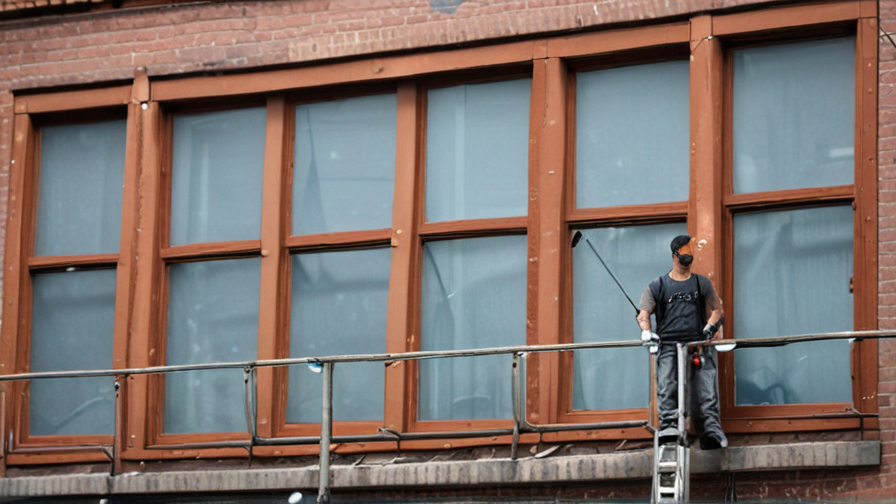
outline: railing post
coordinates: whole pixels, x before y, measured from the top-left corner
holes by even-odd
[[[511,457],[512,461],[517,459],[520,430],[521,407],[520,388],[520,368],[521,354],[518,352],[513,353],[512,372],[512,396],[514,424],[513,431]]]
[[[329,504],[330,500],[330,444],[332,433],[332,391],[334,362],[323,362],[323,402],[320,442],[319,483],[318,504]]]
[[[121,471],[121,456],[125,434],[126,423],[124,420],[124,384],[127,379],[127,375],[115,376],[114,388],[115,392],[114,405],[115,409],[114,414],[113,437],[112,456],[112,466],[110,472],[113,477]]]
[[[254,399],[253,380],[255,368],[251,366],[247,366],[244,370],[244,406],[248,433],[250,437],[248,449],[248,464],[251,469],[253,455],[253,447],[256,437],[256,425],[254,417]]]

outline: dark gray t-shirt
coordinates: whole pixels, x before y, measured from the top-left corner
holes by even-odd
[[[673,340],[682,340],[703,339],[701,334],[703,326],[713,310],[719,307],[720,301],[711,281],[701,275],[693,274],[685,281],[675,281],[667,274],[653,280],[641,296],[640,309],[657,314],[657,323],[656,332],[663,338]],[[657,309],[658,303],[662,303],[662,309]],[[664,299],[655,299],[661,294]],[[705,310],[701,315],[700,311],[701,307]]]

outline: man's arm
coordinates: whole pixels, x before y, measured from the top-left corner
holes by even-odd
[[[654,311],[656,306],[656,302],[650,287],[650,285],[648,285],[643,292],[640,300],[639,307],[640,309],[637,318],[638,324],[642,331],[651,331],[651,325],[650,316]]]
[[[707,321],[707,325],[715,326],[723,318],[723,308],[722,303],[711,281],[707,279],[709,287],[706,291],[706,309],[709,314]],[[713,340],[719,338],[719,332],[716,331],[713,336]]]
[[[650,318],[651,312],[646,311],[648,310],[641,309],[638,314],[637,319],[639,326],[642,330],[651,331],[651,323]]]

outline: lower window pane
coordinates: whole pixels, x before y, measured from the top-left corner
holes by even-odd
[[[576,350],[574,357],[573,410],[605,410],[648,407],[649,398],[649,355],[643,348]],[[584,239],[573,250],[574,339],[576,343],[625,340],[638,338],[640,334],[634,310]],[[686,233],[686,223],[583,230],[584,235],[589,239],[637,304],[643,291],[651,280],[671,270],[671,253],[669,245],[674,237]]]
[[[526,341],[526,300],[527,244],[525,235],[431,242],[424,245],[421,320],[421,350],[448,350],[523,345]],[[419,420],[499,419],[512,418],[511,381],[511,355],[496,356],[424,360],[419,363]]]
[[[850,206],[842,206],[736,215],[734,219],[734,329],[737,338],[753,338],[853,330],[853,297],[848,288],[853,271],[853,212]],[[852,402],[849,344],[846,340],[793,344],[782,347],[735,350],[736,401],[737,405]]]
[[[257,353],[257,340],[259,305],[260,258],[172,264],[169,268],[169,291],[167,333],[166,364],[173,365],[255,360]],[[168,373],[165,379],[164,433],[234,432],[246,430],[243,371],[239,369]]]
[[[290,357],[310,357],[346,354],[386,353],[386,324],[391,248],[368,250],[299,254],[292,257],[292,286],[290,328]],[[334,367],[333,413],[335,421],[383,420],[385,377],[383,362],[341,363]],[[307,366],[295,366],[290,369],[286,421],[290,423],[316,423],[321,421],[322,375],[311,371]]]
[[[112,368],[116,277],[115,269],[36,274],[33,277],[33,300],[30,367],[31,372],[101,369]],[[114,428],[114,379],[109,377],[33,380],[30,385],[30,435],[112,435]]]

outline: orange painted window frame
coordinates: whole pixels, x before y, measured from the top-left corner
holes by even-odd
[[[561,343],[571,338],[571,256],[567,248],[571,227],[687,220],[690,233],[713,238],[699,253],[701,273],[711,276],[730,307],[730,258],[730,212],[739,208],[836,200],[855,204],[855,329],[874,329],[877,325],[877,144],[877,3],[862,0],[767,8],[733,14],[695,16],[685,22],[588,33],[425,54],[413,54],[283,70],[151,81],[141,73],[130,86],[16,96],[5,262],[3,323],[0,338],[0,374],[24,371],[31,297],[27,286],[30,268],[55,266],[55,261],[30,259],[34,196],[33,175],[39,122],[44,118],[115,107],[128,109],[128,138],[116,308],[115,367],[142,367],[158,363],[162,352],[165,263],[201,257],[262,256],[258,359],[285,357],[288,316],[288,261],[291,251],[388,244],[392,248],[386,344],[388,353],[408,351],[418,346],[421,241],[429,239],[511,233],[528,235],[527,342],[533,344]],[[837,30],[844,27],[857,33],[856,179],[852,186],[798,194],[734,196],[726,192],[730,150],[722,134],[726,129],[726,44],[787,36],[806,29]],[[685,44],[690,48],[691,186],[687,203],[601,209],[574,209],[574,73],[592,62],[627,54],[647,54],[665,46]],[[425,89],[434,82],[456,82],[502,74],[508,68],[531,68],[529,167],[530,197],[527,217],[429,224],[423,219],[423,184]],[[398,89],[395,195],[391,230],[292,238],[288,230],[291,144],[290,93],[301,91],[337,96],[371,85]],[[244,101],[262,96],[268,112],[264,167],[261,237],[258,242],[210,244],[196,247],[165,247],[170,139],[168,115],[194,103],[236,98]],[[116,430],[116,456],[130,460],[173,458],[246,457],[245,450],[233,448],[166,449],[165,444],[246,438],[245,434],[161,436],[158,418],[160,389],[151,376],[132,376],[123,382],[125,413]],[[645,411],[570,412],[571,368],[564,355],[541,354],[530,357],[527,380],[527,421],[536,424],[642,418]],[[724,428],[730,432],[768,432],[859,428],[858,419],[803,418],[808,414],[832,410],[829,405],[805,405],[746,410],[723,404]],[[405,363],[386,368],[384,426],[400,431],[457,430],[510,425],[508,421],[456,422],[416,422],[415,364]],[[316,434],[314,424],[290,427],[283,418],[285,373],[264,368],[258,372],[258,434],[264,436]],[[95,441],[78,436],[38,443],[16,437],[6,451],[8,465],[108,460],[94,449],[66,451],[60,448]],[[868,340],[853,347],[854,403],[861,413],[876,413],[877,345]],[[543,441],[637,438],[647,434],[633,431],[580,431],[544,434]],[[17,385],[6,384],[2,436],[24,419],[14,398]],[[317,446],[255,447],[258,456],[316,454]],[[733,369],[725,356],[719,365],[724,396],[732,397]],[[450,440],[453,447],[510,443],[504,438]],[[340,451],[392,450],[395,443],[342,445]],[[336,423],[336,433],[370,432],[367,424]],[[403,448],[443,448],[445,440],[405,442]],[[877,429],[876,419],[868,418],[863,427]],[[526,435],[521,442],[537,442],[538,436]]]

